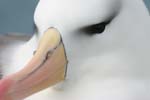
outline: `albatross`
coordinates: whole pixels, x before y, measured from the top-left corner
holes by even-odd
[[[150,33],[150,16],[142,0],[60,0],[40,0],[36,8],[34,16],[34,20],[37,30],[30,40],[14,47],[14,52],[6,56],[11,57],[12,61],[8,62],[7,66],[3,66],[2,73],[4,77],[0,80],[0,100],[23,100],[21,99],[30,100],[101,100],[149,100],[150,98],[149,91],[150,93],[150,60],[149,62],[150,56]]]

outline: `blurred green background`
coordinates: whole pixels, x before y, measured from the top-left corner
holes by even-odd
[[[33,34],[34,30],[33,16],[35,8],[38,2],[38,0],[0,0],[0,34],[11,33],[18,33]],[[146,5],[150,12],[150,0],[144,0],[144,1]]]

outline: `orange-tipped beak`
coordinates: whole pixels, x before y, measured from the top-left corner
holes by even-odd
[[[39,43],[39,45],[35,53],[32,58],[29,62],[23,69],[12,75],[8,76],[0,81],[0,100],[21,100],[33,94],[50,86],[54,85],[59,82],[65,79],[65,74],[67,63],[67,58],[66,58],[64,46],[59,33],[55,28],[49,28],[44,34]]]

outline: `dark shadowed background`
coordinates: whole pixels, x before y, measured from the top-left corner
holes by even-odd
[[[33,16],[35,8],[38,2],[38,0],[0,0],[0,34],[12,33],[27,34],[32,34],[34,33],[34,29]],[[144,1],[146,5],[150,12],[150,0],[144,0]]]

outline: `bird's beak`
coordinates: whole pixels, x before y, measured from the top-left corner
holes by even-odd
[[[4,78],[0,81],[0,100],[22,100],[22,99],[27,97],[48,87],[54,85],[59,82],[65,79],[66,68],[67,64],[67,60],[63,43],[61,37],[60,33],[54,28],[50,28],[43,34],[42,38],[41,38],[37,49],[33,56],[27,65],[21,70],[11,75]]]

